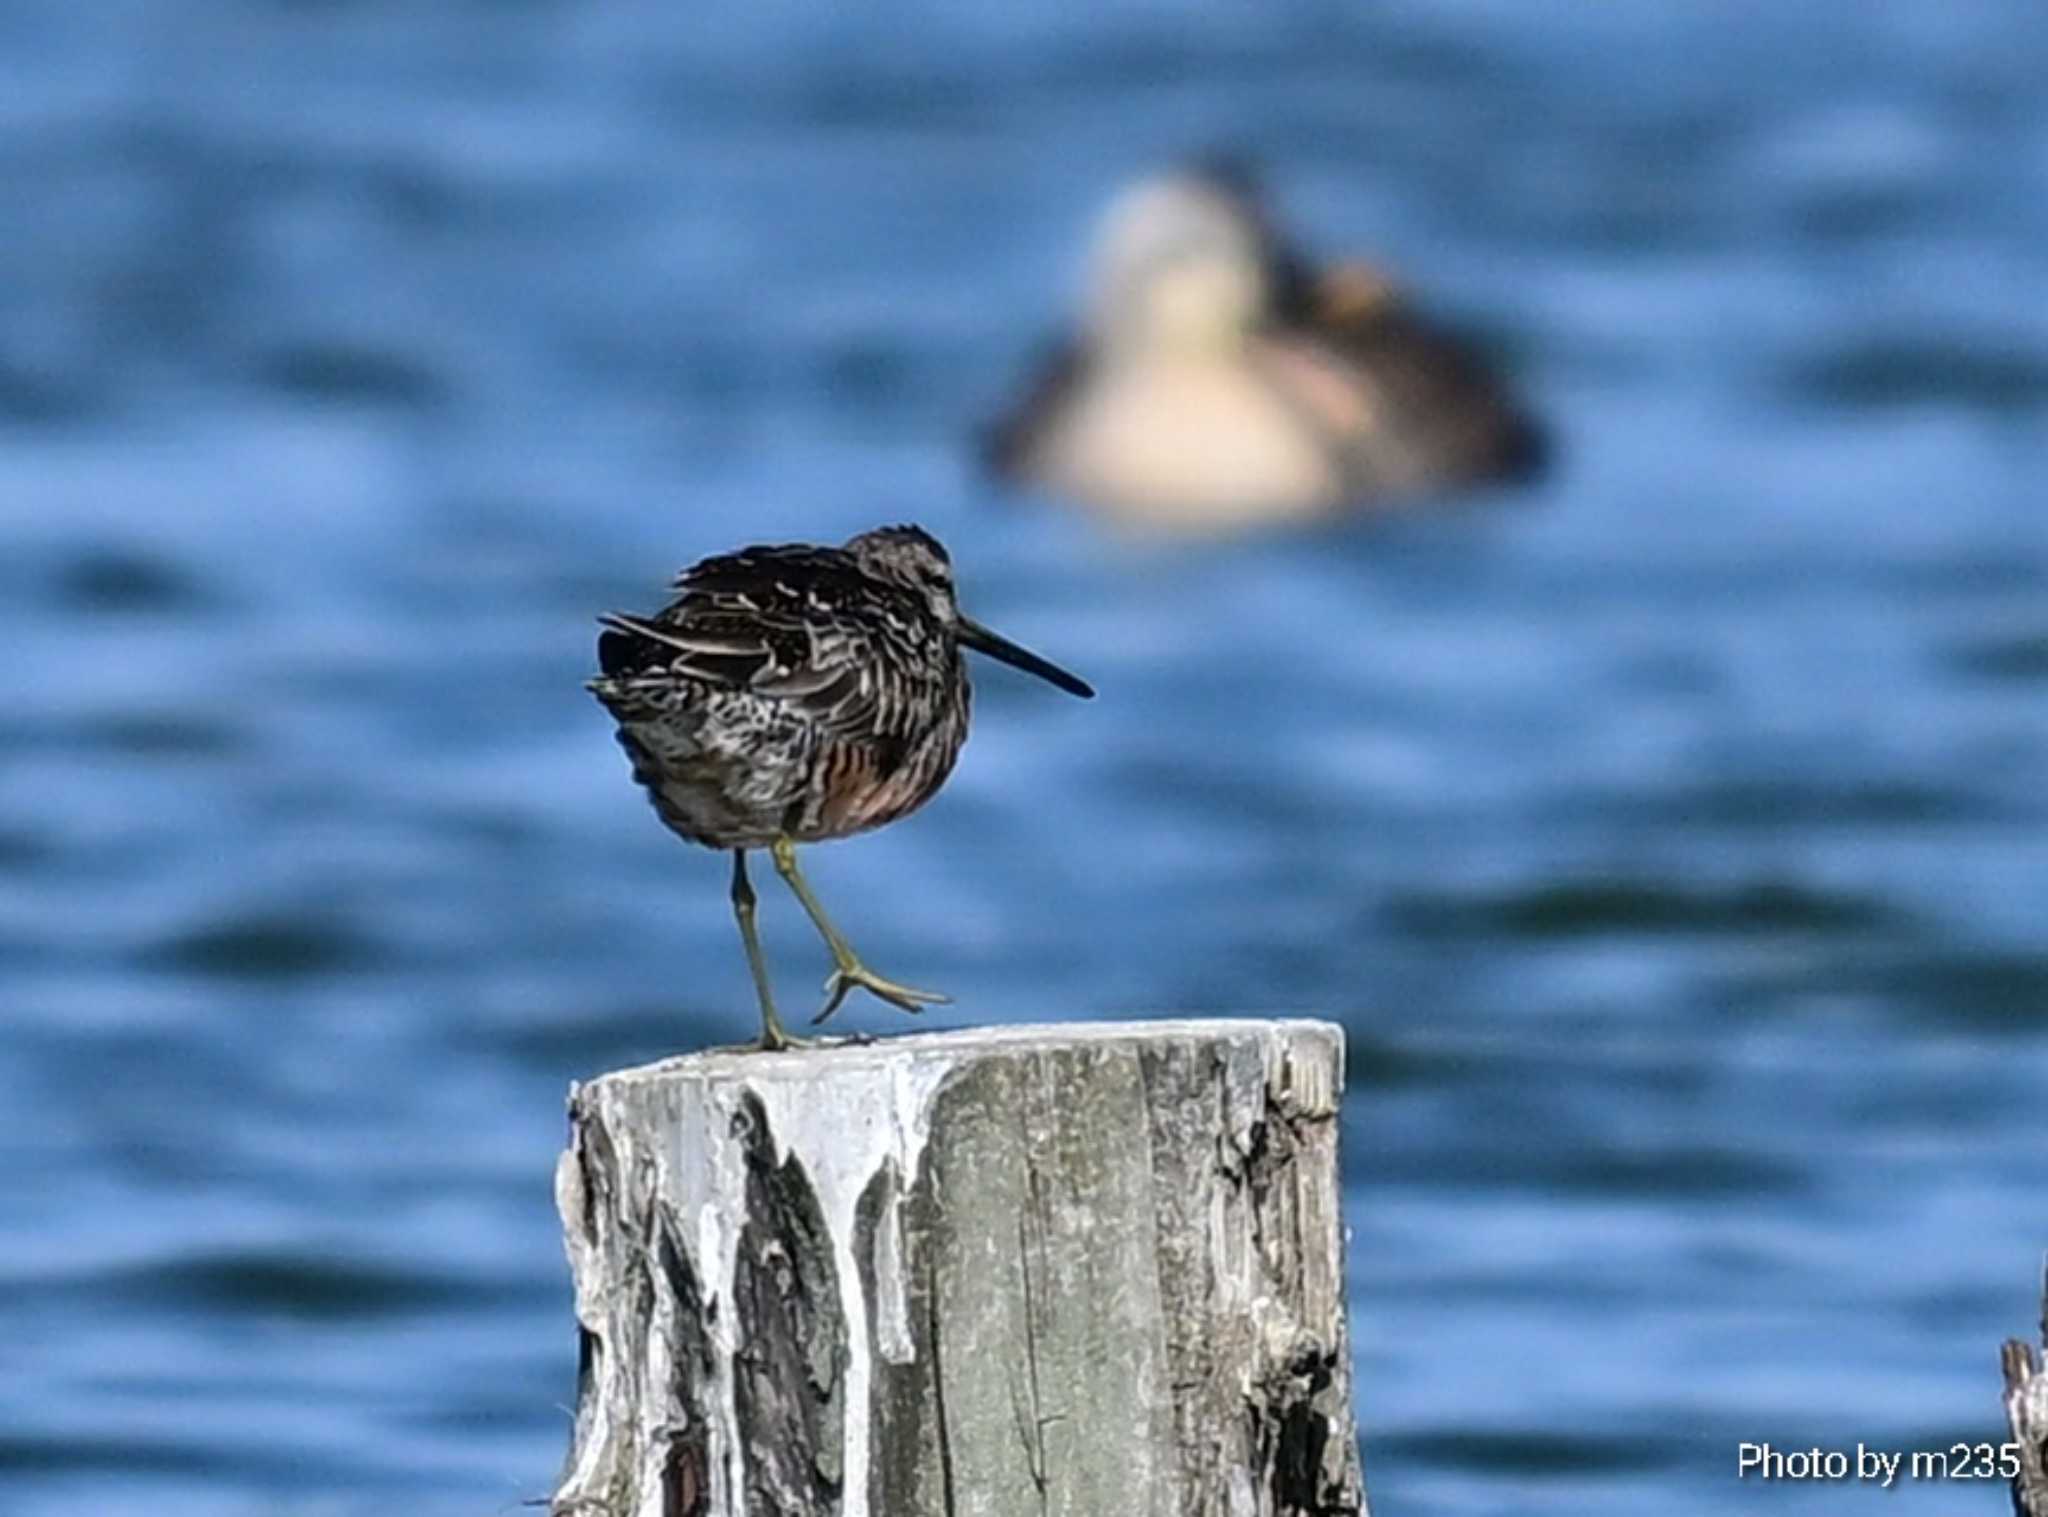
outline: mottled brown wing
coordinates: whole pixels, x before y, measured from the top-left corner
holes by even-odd
[[[1414,491],[1486,479],[1525,479],[1541,471],[1548,450],[1542,430],[1470,344],[1416,311],[1385,278],[1365,264],[1337,266],[1298,291],[1291,321],[1267,343],[1267,358],[1281,384],[1337,442],[1359,492]]]
[[[758,548],[704,560],[677,577],[678,597],[654,618],[604,617],[607,632],[600,640],[600,663],[608,678],[644,674],[688,678],[789,703],[812,722],[826,729],[857,728],[872,715],[873,697],[861,675],[872,645],[871,586],[838,555],[800,545]]]

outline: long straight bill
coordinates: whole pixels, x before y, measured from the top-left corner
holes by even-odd
[[[1078,697],[1091,698],[1096,694],[1090,685],[1055,664],[962,616],[958,625],[959,640],[963,645],[1036,676]]]

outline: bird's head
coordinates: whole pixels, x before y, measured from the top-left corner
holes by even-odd
[[[867,576],[912,591],[923,598],[935,620],[948,627],[960,619],[948,550],[931,535],[915,525],[893,525],[870,530],[848,540],[844,546]]]
[[[867,576],[921,594],[934,619],[960,643],[1044,679],[1069,692],[1086,698],[1094,696],[1092,688],[1073,675],[972,620],[959,611],[949,554],[934,537],[912,524],[877,528],[849,539],[844,547]]]
[[[1244,177],[1204,166],[1180,171],[1136,185],[1117,199],[1104,216],[1091,259],[1089,327],[1094,342],[1111,351],[1198,352],[1237,347],[1270,312],[1276,296],[1270,237],[1253,187]]]

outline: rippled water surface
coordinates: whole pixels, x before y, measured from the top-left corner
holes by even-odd
[[[570,1079],[749,1029],[753,1014],[717,861],[658,828],[580,684],[598,609],[653,606],[670,571],[707,550],[917,518],[953,545],[971,610],[1096,681],[1092,707],[987,668],[974,740],[944,797],[911,822],[812,857],[813,881],[878,966],[959,995],[934,1024],[1190,1011],[1319,1011],[1350,1031],[1347,1168],[1359,1399],[1374,1508],[1387,1515],[2004,1510],[1990,1484],[1864,1492],[1735,1482],[1736,1441],[1922,1448],[1999,1435],[1995,1348],[2035,1320],[2048,999],[2048,600],[2047,11],[2021,5],[1458,5],[823,7],[7,0],[0,4],[0,634],[0,1109],[0,1508],[11,1514],[509,1513],[547,1493],[566,1441],[575,1339],[549,1184]],[[961,447],[1071,294],[1076,239],[1124,175],[1218,142],[1255,154],[1311,247],[1374,251],[1505,356],[1562,438],[1562,467],[1523,494],[1317,538],[1161,550],[988,490]],[[772,957],[792,998],[825,963],[777,888],[764,893]]]

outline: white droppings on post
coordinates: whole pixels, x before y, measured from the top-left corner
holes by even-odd
[[[814,1081],[777,1078],[781,1068],[796,1067],[787,1055],[745,1085],[762,1103],[780,1162],[793,1155],[809,1177],[832,1243],[848,1352],[843,1381],[844,1451],[844,1517],[868,1517],[871,1361],[868,1312],[856,1249],[856,1221],[861,1195],[884,1167],[893,1163],[897,1181],[877,1225],[877,1254],[886,1246],[892,1261],[900,1258],[900,1197],[914,1187],[929,1131],[931,1102],[955,1061],[939,1054],[905,1059],[875,1054],[885,1044],[834,1048],[834,1101],[819,1102]],[[907,1333],[907,1282],[899,1268],[883,1269],[879,1259],[874,1268],[878,1336],[886,1323],[906,1358],[912,1355]]]
[[[878,1517],[954,1484],[990,1517],[1035,1517],[1048,1479],[1082,1510],[1128,1500],[1131,1517],[1269,1517],[1281,1510],[1362,1513],[1350,1411],[1334,1117],[1342,1079],[1342,1033],[1318,1022],[1185,1022],[986,1029],[780,1053],[712,1052],[606,1076],[576,1091],[577,1146],[556,1172],[580,1319],[600,1343],[554,1509],[559,1517],[736,1517],[747,1508],[757,1430],[741,1425],[737,1357],[758,1340],[734,1295],[743,1232],[752,1221],[748,1156],[765,1137],[771,1161],[800,1168],[837,1284],[840,1418],[834,1507],[841,1517]],[[1095,1282],[1090,1292],[1032,1306],[1030,1270],[989,1267],[1015,1254],[1021,1218],[1038,1209],[1057,1272]],[[1027,1363],[1034,1406],[1043,1391],[1059,1431],[1057,1470],[1018,1433],[1016,1387]],[[681,1244],[702,1300],[686,1312],[660,1251],[664,1231]],[[915,1197],[942,1221],[936,1232],[906,1233],[903,1209]],[[781,1470],[829,1480],[822,1448]],[[940,1094],[953,1078],[973,1080],[942,1121]],[[734,1128],[749,1100],[759,1106],[758,1134]],[[910,1297],[930,1281],[930,1332]],[[873,1189],[870,1237],[859,1237],[862,1198]],[[946,1346],[929,1368],[913,1369],[925,1343]],[[824,1283],[815,1267],[793,1287],[816,1292]],[[1123,1418],[1119,1407],[1171,1409]],[[944,1185],[925,1173],[942,1156]]]
[[[650,1156],[652,1193],[672,1198],[675,1215],[696,1222],[690,1253],[706,1302],[722,1305],[712,1318],[720,1423],[713,1428],[714,1500],[731,1501],[744,1487],[743,1448],[727,1433],[738,1426],[737,1381],[731,1365],[742,1326],[733,1307],[739,1237],[732,1198],[745,1195],[746,1145],[732,1136],[735,1121],[748,1095],[760,1104],[777,1164],[794,1157],[814,1192],[831,1242],[847,1344],[843,1378],[845,1517],[867,1517],[871,1366],[869,1312],[855,1243],[860,1198],[879,1174],[894,1167],[887,1205],[875,1221],[875,1336],[892,1363],[913,1360],[902,1252],[900,1201],[916,1183],[930,1128],[930,1105],[956,1060],[940,1052],[904,1059],[879,1044],[807,1050],[781,1055],[711,1054],[652,1067],[644,1074],[660,1076],[658,1130],[669,1139]],[[591,1298],[605,1283],[574,1221],[583,1209],[581,1172],[567,1153],[558,1169],[558,1202],[568,1230],[581,1321],[601,1333],[602,1313]],[[675,1351],[662,1314],[648,1336],[642,1394],[673,1380]],[[607,1129],[619,1145],[624,1184],[640,1166],[623,1144],[648,1118],[630,1116],[600,1097]],[[643,1449],[643,1488],[658,1487],[660,1449]],[[820,1101],[816,1059],[832,1059],[832,1101]],[[666,1298],[669,1288],[657,1275],[656,1293]]]
[[[876,1230],[874,1272],[877,1283],[875,1336],[880,1354],[889,1364],[904,1365],[914,1362],[916,1355],[909,1325],[900,1211],[904,1188],[899,1178],[895,1183],[887,1213],[887,1225]]]
[[[594,1242],[582,1223],[587,1211],[586,1193],[577,1151],[572,1147],[560,1154],[555,1171],[554,1196],[564,1229],[565,1245],[570,1263],[575,1315],[582,1329],[593,1334],[602,1334],[605,1316],[596,1298],[607,1275],[594,1258]],[[571,1450],[571,1462],[561,1482],[563,1488],[595,1485],[594,1463],[606,1449],[609,1440],[602,1436],[579,1438]],[[601,1406],[594,1413],[602,1416]]]

